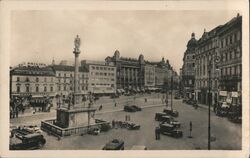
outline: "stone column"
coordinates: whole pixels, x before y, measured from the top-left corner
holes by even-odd
[[[80,40],[79,36],[77,34],[77,37],[75,39],[74,44],[75,42],[75,47],[73,52],[75,56],[75,61],[74,66],[75,64],[74,79],[74,93],[73,91],[74,98],[73,103],[74,105],[78,103],[79,100],[78,97],[77,93],[79,92],[78,87],[79,85],[78,84],[79,76],[78,78],[79,74],[79,65],[78,58],[80,53],[80,49],[79,49],[81,41]]]

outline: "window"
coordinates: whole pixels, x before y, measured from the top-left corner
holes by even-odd
[[[65,72],[64,77],[66,77],[66,73]]]
[[[47,92],[47,87],[45,85],[44,90],[44,92]]]
[[[99,70],[99,67],[96,67],[96,70]]]
[[[92,69],[95,69],[95,66],[92,66]]]
[[[66,86],[64,86],[64,91],[66,91]]]
[[[71,79],[72,78],[72,74],[70,74]]]
[[[44,81],[45,82],[47,82],[47,78],[45,76]]]
[[[53,77],[51,77],[51,82],[53,82]]]
[[[237,34],[237,40],[240,40],[241,36],[240,31],[238,31]]]
[[[58,90],[60,91],[61,90],[61,86],[58,86]]]
[[[61,75],[59,72],[58,76],[60,77]]]
[[[36,86],[36,92],[39,92],[39,88],[40,87]]]
[[[51,85],[50,90],[52,93],[53,91],[53,87]]]
[[[29,86],[26,86],[26,92],[29,92]]]
[[[18,94],[20,91],[20,86],[18,84],[17,89]]]
[[[26,78],[26,82],[29,82],[29,78],[27,76]]]

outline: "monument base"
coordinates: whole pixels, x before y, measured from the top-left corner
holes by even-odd
[[[85,126],[96,123],[95,122],[94,115],[96,108],[81,108],[67,109],[61,108],[56,110],[58,111],[57,112],[56,123],[59,127],[64,128],[77,127],[81,126]]]

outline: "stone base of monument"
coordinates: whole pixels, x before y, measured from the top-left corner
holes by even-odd
[[[96,127],[101,128],[104,126],[110,126],[110,122],[105,121],[101,120],[95,120],[94,117],[95,108],[86,108],[66,109],[60,108],[62,109],[57,109],[57,117],[58,118],[49,120],[41,121],[41,129],[46,132],[53,135],[61,137],[73,135],[78,134],[86,134],[89,128],[91,128]]]

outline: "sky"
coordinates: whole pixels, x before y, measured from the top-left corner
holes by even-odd
[[[74,57],[73,53],[74,43],[74,39],[78,33],[81,39],[81,48],[80,60],[103,60],[108,56],[113,56],[115,50],[119,50],[121,56],[125,57],[138,58],[140,54],[143,54],[145,60],[154,61],[160,61],[162,57],[169,60],[174,69],[178,72],[183,63],[182,59],[185,51],[187,42],[191,37],[193,31],[197,40],[201,37],[205,28],[207,32],[217,26],[227,22],[237,15],[237,11],[190,11],[144,10],[113,10],[109,11],[95,10],[58,10],[54,11],[40,10],[30,10],[28,11],[13,11],[11,15],[11,42],[10,65],[14,66],[24,62],[38,62],[47,64],[51,64],[53,57],[58,64],[61,60],[66,60],[73,61]]]

